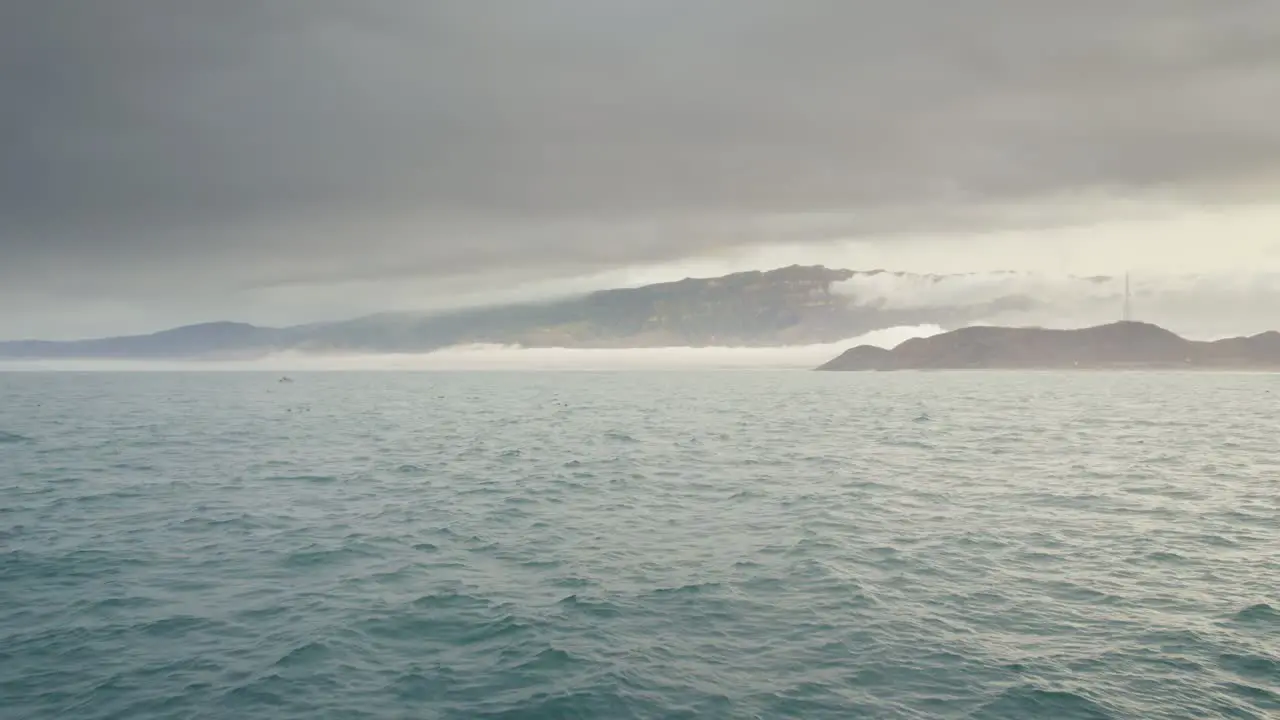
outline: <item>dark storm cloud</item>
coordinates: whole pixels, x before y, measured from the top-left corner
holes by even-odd
[[[0,277],[11,288],[94,295],[260,286],[292,280],[414,272],[439,276],[515,266],[543,272],[662,259],[773,238],[733,218],[833,210],[869,212],[846,230],[886,229],[878,208],[1007,199],[1099,187],[1123,194],[1153,187],[1202,190],[1270,177],[1280,164],[1280,4],[1264,0],[1004,0],[860,2],[787,0],[600,1],[232,0],[11,0],[0,7]]]

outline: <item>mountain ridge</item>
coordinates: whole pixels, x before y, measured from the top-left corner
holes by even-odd
[[[1032,299],[1014,294],[956,307],[889,307],[841,286],[851,280],[885,275],[910,276],[930,284],[947,275],[924,275],[878,269],[861,271],[815,265],[792,265],[771,270],[738,272],[716,277],[690,278],[635,287],[598,290],[575,298],[471,308],[432,313],[393,312],[337,321],[271,328],[228,320],[187,325],[145,334],[64,341],[24,340],[0,342],[0,359],[111,359],[256,358],[283,351],[318,353],[421,353],[458,345],[480,343],[543,347],[609,348],[671,347],[756,347],[833,343],[887,327],[928,324],[954,328],[998,312],[1031,308]]]

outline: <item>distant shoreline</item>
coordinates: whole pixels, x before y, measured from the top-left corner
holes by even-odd
[[[908,340],[890,349],[866,345],[854,347],[815,369],[821,371],[988,370],[1033,370],[1083,372],[1170,371],[1225,371],[1280,372],[1280,332],[1271,331],[1251,336],[1208,341],[1191,341],[1153,324],[1130,321],[1069,330],[983,326],[968,327],[928,337]]]

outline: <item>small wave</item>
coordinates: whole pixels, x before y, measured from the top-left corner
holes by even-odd
[[[570,588],[580,588],[589,587],[596,584],[596,581],[587,578],[567,576],[554,579],[551,584],[559,587]]]
[[[271,476],[266,479],[270,482],[302,482],[318,484],[328,484],[340,481],[337,476],[329,475],[313,475],[306,474],[302,475],[282,476]]]
[[[1270,605],[1265,603],[1260,603],[1250,606],[1235,614],[1232,618],[1235,622],[1249,624],[1275,624],[1280,625],[1280,612]]]
[[[90,611],[105,614],[121,611],[133,611],[161,605],[159,601],[144,596],[121,596],[102,599],[91,606]]]
[[[1066,691],[1049,691],[1020,684],[1003,692],[991,702],[980,708],[970,716],[976,720],[1023,720],[1027,718],[1053,718],[1057,720],[1109,720],[1114,716],[1098,704],[1081,695]]]
[[[310,642],[295,648],[275,662],[275,667],[309,666],[321,661],[330,655],[330,648],[322,642]]]
[[[140,630],[149,635],[163,637],[180,637],[197,630],[209,629],[219,625],[216,621],[192,616],[175,616],[150,622],[142,626]]]
[[[19,443],[32,442],[31,438],[21,435],[4,431],[0,431],[0,444]]]
[[[1147,554],[1144,559],[1157,563],[1184,564],[1188,562],[1186,557],[1176,552],[1166,551],[1158,551]]]
[[[512,636],[530,632],[534,627],[509,613],[494,617],[495,607],[485,599],[462,594],[429,596],[387,614],[362,620],[357,626],[357,631],[367,637],[405,647],[421,648],[424,643],[441,643],[456,647],[472,647],[479,652],[479,646],[506,647],[518,646]]]
[[[1232,682],[1222,684],[1227,691],[1257,707],[1271,710],[1280,711],[1280,694],[1262,687]]]
[[[668,717],[671,708],[657,702],[643,694],[619,694],[617,681],[608,679],[596,687],[566,692],[529,694],[523,693],[516,699],[502,703],[500,708],[487,711],[474,712],[473,717],[489,720],[519,720],[525,718],[597,718],[620,717]]]
[[[1280,677],[1280,660],[1258,655],[1225,654],[1220,656],[1219,661],[1221,666],[1243,678],[1256,679],[1267,681]]]
[[[212,518],[196,516],[184,518],[172,526],[185,532],[198,533],[205,532],[212,528],[220,528],[225,530],[238,529],[256,529],[263,526],[247,514],[241,514],[233,517]]]
[[[437,702],[441,700],[444,690],[453,680],[454,673],[447,667],[435,668],[430,674],[424,674],[416,671],[403,674],[396,679],[386,688],[402,701],[418,705],[428,702]]]
[[[581,598],[575,594],[566,597],[559,601],[558,606],[598,617],[615,617],[621,615],[621,609],[614,604],[607,601],[598,601]]]
[[[1138,460],[1139,464],[1160,465],[1179,465],[1185,463],[1185,458],[1180,455],[1165,453],[1160,454]]]
[[[1240,543],[1230,538],[1217,534],[1204,534],[1198,538],[1203,544],[1222,548],[1232,548],[1239,547]]]
[[[682,585],[674,587],[658,588],[648,593],[654,597],[696,595],[709,591],[719,590],[721,586],[720,583],[711,582],[709,583],[694,583]]]
[[[878,442],[882,445],[894,447],[932,451],[937,448],[929,443],[920,441],[891,438],[883,438]]]
[[[481,609],[489,607],[489,603],[485,599],[468,594],[448,591],[440,593],[422,596],[412,602],[413,608],[420,610],[469,609]]]
[[[359,550],[351,547],[336,548],[332,549],[313,546],[312,547],[290,553],[283,562],[289,567],[310,567],[321,566],[340,562],[347,559],[367,554]]]
[[[515,669],[520,671],[537,672],[562,672],[578,662],[577,658],[565,651],[554,647],[550,647],[543,650],[533,657],[517,665]]]

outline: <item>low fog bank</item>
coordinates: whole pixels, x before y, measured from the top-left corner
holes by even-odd
[[[855,297],[860,304],[897,309],[922,309],[972,306],[1012,297],[1023,297],[1035,301],[1035,309],[994,313],[970,324],[1080,328],[1112,322],[1123,318],[1125,285],[1124,274],[1084,276],[1037,272],[982,272],[942,275],[891,273],[860,275],[833,288],[837,292]],[[1130,277],[1130,318],[1160,325],[1191,340],[1212,340],[1280,329],[1274,308],[1280,307],[1280,272],[1220,272],[1209,274],[1134,273]]]
[[[534,348],[494,345],[465,345],[422,354],[313,354],[286,352],[255,360],[233,361],[199,361],[68,360],[0,362],[0,371],[58,371],[81,372],[120,371],[146,372],[167,371],[255,371],[279,373],[317,371],[460,371],[483,370],[557,370],[564,371],[717,369],[812,369],[853,346],[867,344],[890,348],[912,337],[927,337],[943,332],[939,326],[926,325],[887,328],[835,343],[777,347],[667,347],[624,349]]]

